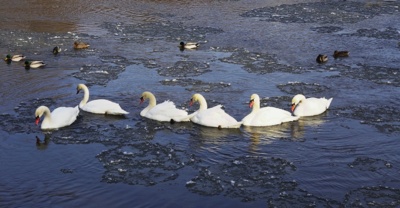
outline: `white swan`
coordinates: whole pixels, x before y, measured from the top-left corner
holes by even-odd
[[[189,119],[188,114],[185,110],[179,109],[177,109],[174,103],[170,101],[164,101],[164,102],[157,105],[155,96],[150,92],[146,91],[147,92],[143,92],[140,99],[140,103],[142,103],[147,99],[149,99],[149,105],[140,112],[140,115],[147,118],[163,122],[163,121],[174,122],[190,121],[190,117]]]
[[[222,109],[222,105],[218,105],[211,108],[207,108],[207,103],[204,97],[200,94],[194,94],[190,100],[190,104],[191,106],[194,102],[198,102],[200,106],[198,110],[195,112],[189,115],[191,121],[197,124],[209,127],[226,128],[240,128],[242,122],[238,122],[236,119],[229,115]]]
[[[86,85],[82,84],[78,84],[77,89],[77,95],[82,89],[84,92],[84,96],[82,100],[79,105],[80,108],[84,111],[97,114],[104,114],[119,115],[128,114],[128,112],[122,109],[119,104],[105,99],[99,99],[88,102],[89,98],[89,90]]]
[[[301,94],[297,94],[299,95],[294,96],[292,100],[292,105],[291,109],[294,115],[299,116],[312,116],[320,114],[326,111],[329,107],[333,99],[333,98],[328,99],[324,98],[316,98],[310,97],[312,98],[307,98],[303,95]]]
[[[40,121],[40,119],[44,114],[44,118],[41,125],[41,129],[55,129],[71,125],[76,119],[79,113],[79,109],[78,106],[74,107],[59,107],[53,110],[53,112],[50,112],[49,108],[45,106],[41,106],[36,109],[35,114],[36,119],[35,124],[38,125]]]
[[[292,116],[290,112],[288,111],[273,107],[266,107],[260,108],[260,99],[258,95],[256,94],[252,94],[250,99],[249,106],[253,108],[252,109],[251,113],[244,117],[242,120],[244,126],[269,126],[278,125],[284,122],[288,122],[297,120],[300,118],[296,116]]]

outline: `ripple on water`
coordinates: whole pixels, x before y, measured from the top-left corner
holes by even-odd
[[[93,85],[101,85],[106,86],[109,81],[117,79],[119,74],[124,71],[126,67],[123,65],[117,65],[119,66],[111,65],[86,65],[82,67],[81,67],[80,71],[73,73],[72,76],[78,79],[86,81],[86,82],[88,86]]]
[[[289,23],[308,23],[331,24],[335,24],[354,23],[380,15],[387,14],[397,14],[400,3],[396,1],[390,2],[381,2],[377,3],[363,2],[337,1],[322,2],[303,3],[287,5],[289,4],[284,4],[274,7],[267,7],[254,9],[240,15],[243,17],[254,17],[261,18],[262,21]]]
[[[369,187],[362,187],[351,191],[346,194],[344,200],[343,204],[347,207],[366,207],[364,206],[373,207],[396,207],[400,206],[400,189],[396,188],[393,188],[385,186],[373,186]]]
[[[222,62],[234,64],[242,65],[245,70],[251,73],[263,74],[276,72],[299,73],[303,73],[307,71],[302,68],[297,68],[287,65],[279,63],[276,55],[268,54],[266,53],[252,52],[242,48],[214,48],[212,49],[218,52],[228,52],[232,54],[228,57],[218,59]]]
[[[105,169],[102,179],[103,182],[110,183],[123,183],[133,185],[139,185],[150,186],[176,179],[179,175],[178,171],[183,168],[194,165],[200,161],[196,156],[185,151],[178,149],[172,144],[163,145],[150,143],[151,142],[142,142],[140,143],[121,146],[104,151],[96,156],[103,165]]]
[[[189,77],[198,76],[206,73],[211,71],[209,64],[205,63],[202,63],[194,61],[178,61],[173,66],[165,68],[161,68],[157,70],[159,75],[164,76],[185,77]]]
[[[297,187],[297,182],[286,179],[287,175],[296,170],[296,166],[290,162],[280,158],[268,158],[248,156],[243,156],[222,164],[217,164],[210,167],[201,167],[199,170],[199,174],[186,183],[187,189],[194,193],[211,196],[221,194],[232,197],[241,199],[244,201],[250,201],[260,199],[267,199],[279,195],[279,192],[292,190]]]
[[[102,27],[115,34],[123,34],[121,41],[124,42],[133,42],[142,44],[151,41],[155,40],[157,38],[164,38],[168,41],[176,42],[179,41],[196,41],[205,40],[207,34],[215,34],[222,33],[223,30],[216,28],[209,27],[191,26],[185,26],[184,24],[175,22],[164,21],[162,22],[152,22],[140,24],[131,24],[107,22],[102,24]],[[141,36],[136,36],[139,34]]]
[[[295,94],[314,95],[318,93],[324,92],[328,90],[329,90],[329,88],[323,85],[321,85],[317,83],[310,83],[294,82],[290,82],[286,84],[280,84],[277,86],[280,90],[289,94],[295,95]]]
[[[231,86],[231,84],[229,83],[222,82],[216,83],[206,82],[199,80],[188,78],[180,78],[176,79],[167,79],[160,81],[162,85],[171,86],[180,86],[185,87],[186,90],[193,92],[218,92],[223,91],[227,88]]]
[[[351,106],[353,107],[339,108],[335,109],[339,115],[350,118],[354,119],[359,120],[361,124],[366,124],[374,126],[381,132],[386,133],[400,133],[400,117],[399,119],[400,112],[397,107],[391,106]]]

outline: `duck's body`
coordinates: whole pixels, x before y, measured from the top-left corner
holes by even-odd
[[[292,100],[292,107],[291,109],[294,115],[299,116],[311,116],[318,115],[326,111],[329,107],[333,99],[333,98],[328,99],[324,98],[316,98],[310,97],[312,98],[307,98],[303,95],[299,94],[295,96],[294,96]]]
[[[123,115],[128,114],[128,112],[122,109],[119,104],[105,99],[99,99],[88,102],[89,98],[89,90],[86,85],[80,83],[77,87],[77,95],[82,89],[84,92],[84,97],[80,103],[79,106],[82,110],[88,112],[98,114]]]
[[[7,54],[4,60],[7,62],[14,61],[14,62],[18,62],[25,59],[26,57],[23,55],[14,55],[12,56],[8,54],[8,56]]]
[[[328,61],[328,56],[323,54],[319,54],[316,59],[316,62],[319,63],[324,63]]]
[[[33,68],[37,68],[42,67],[46,65],[43,61],[25,61],[24,65],[26,69]]]
[[[335,50],[333,54],[333,56],[335,59],[341,57],[348,57],[349,55],[349,51],[339,51]]]
[[[186,49],[197,49],[199,47],[199,43],[194,42],[190,42],[184,43],[185,42],[180,42],[179,46],[181,50]]]
[[[61,52],[61,48],[58,46],[57,46],[53,48],[52,52],[55,56],[56,55]]]
[[[140,103],[142,103],[147,99],[149,99],[149,105],[140,112],[140,115],[147,118],[163,122],[167,121],[170,122],[172,121],[177,122],[190,121],[189,117],[187,112],[181,109],[177,109],[174,103],[170,101],[165,101],[162,103],[158,104],[157,105],[155,96],[150,92],[146,92],[148,91],[142,93],[142,95],[140,99]]]
[[[78,41],[75,41],[74,44],[74,48],[77,49],[84,49],[89,47],[90,45],[86,43]]]
[[[45,130],[52,129],[56,129],[67,126],[71,125],[76,119],[79,113],[79,109],[78,106],[74,107],[60,107],[53,110],[53,112],[50,112],[49,108],[45,106],[41,106],[36,109],[35,113],[36,121],[35,120],[36,125],[38,125],[40,121],[40,116],[41,118],[44,114],[44,118],[41,125],[41,129]]]
[[[222,105],[218,105],[211,108],[207,108],[207,103],[204,97],[200,94],[194,94],[191,99],[190,103],[191,105],[195,102],[199,102],[200,107],[197,111],[189,115],[191,121],[194,123],[205,126],[209,127],[226,128],[240,128],[241,124],[241,122],[239,122],[234,118],[228,114],[222,109]]]
[[[250,99],[249,106],[252,107],[252,112],[242,119],[242,121],[244,126],[268,126],[279,125],[285,122],[287,122],[294,121],[299,119],[300,118],[296,116],[292,116],[292,114],[288,111],[273,107],[266,107],[260,108],[260,99],[258,95],[257,94],[253,94]]]

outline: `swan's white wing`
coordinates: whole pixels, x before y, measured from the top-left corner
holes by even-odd
[[[128,112],[122,109],[119,104],[108,100],[103,99],[99,99],[97,100],[93,100],[89,102],[85,105],[81,107],[82,110],[93,113],[98,114],[108,114],[117,115],[128,114]]]
[[[211,127],[228,128],[239,128],[241,124],[241,122],[239,122],[234,118],[228,114],[223,110],[221,105],[217,105],[217,106],[204,110],[199,111],[196,115],[193,116],[191,120],[195,123],[205,126]]]
[[[61,107],[54,109],[51,113],[51,120],[47,121],[43,121],[42,125],[41,126],[42,129],[54,129],[63,127],[71,125],[76,119],[79,114],[79,110],[78,106],[74,107]]]
[[[332,98],[328,100],[324,98],[308,98],[299,103],[294,112],[294,115],[299,116],[312,116],[320,114],[326,111],[326,110],[329,106],[332,100]]]
[[[188,114],[185,110],[177,109],[174,103],[170,101],[166,101],[164,102],[159,104],[155,106],[149,110],[144,114],[145,117],[159,121],[169,121],[172,119],[177,122],[184,121],[189,121],[189,118],[187,118]]]

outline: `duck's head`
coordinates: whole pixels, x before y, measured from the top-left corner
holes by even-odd
[[[57,55],[60,51],[61,53],[61,48],[59,46],[55,46],[57,47],[54,47],[52,52],[53,52],[54,55]]]
[[[301,94],[298,94],[294,96],[291,103],[292,104],[291,109],[292,113],[296,107],[299,103],[301,103],[302,100],[305,99],[305,96]]]
[[[317,62],[319,63],[323,63],[327,61],[328,61],[328,56],[323,54],[319,54],[316,59]]]
[[[7,61],[11,60],[11,55],[7,54],[4,60]]]

